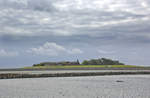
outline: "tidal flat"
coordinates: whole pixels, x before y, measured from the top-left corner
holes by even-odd
[[[35,78],[17,79],[4,79],[0,80],[0,98],[150,98],[150,75],[114,75],[110,76],[98,76],[78,77],[60,77],[40,78]]]

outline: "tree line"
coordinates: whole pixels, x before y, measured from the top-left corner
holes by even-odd
[[[82,63],[82,65],[124,65],[124,63],[119,62],[119,61],[105,58],[100,58],[98,59],[84,60]]]
[[[63,65],[61,66],[68,65],[124,65],[124,63],[119,62],[119,61],[106,58],[101,58],[97,59],[85,60],[81,63],[77,60],[76,62],[67,61],[59,62],[46,62],[38,64],[34,64],[33,66],[52,66]]]

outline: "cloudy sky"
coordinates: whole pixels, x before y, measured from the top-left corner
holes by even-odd
[[[46,61],[53,61],[74,60],[78,59],[81,61],[85,59],[98,58],[105,57],[121,61],[127,64],[140,65],[150,65],[150,0],[0,0],[0,68],[9,67],[15,67],[30,66],[35,63]]]

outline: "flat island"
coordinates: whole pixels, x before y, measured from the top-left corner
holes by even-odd
[[[14,69],[0,69],[0,79],[4,79],[21,78],[32,78],[49,77],[66,77],[83,76],[94,76],[111,75],[121,75],[145,74],[150,74],[150,67],[146,67],[131,65],[125,65],[125,64],[118,61],[104,58],[100,58],[102,59],[97,59],[85,60],[81,63],[80,64],[79,60],[75,61],[71,61],[53,62],[44,62],[37,64],[33,64],[33,66],[26,67],[22,68]]]

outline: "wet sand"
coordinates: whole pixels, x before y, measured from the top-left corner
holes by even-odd
[[[150,98],[150,75],[113,75],[111,76],[102,76],[82,77],[65,77],[41,78],[15,79],[6,79],[0,80],[0,98]]]

